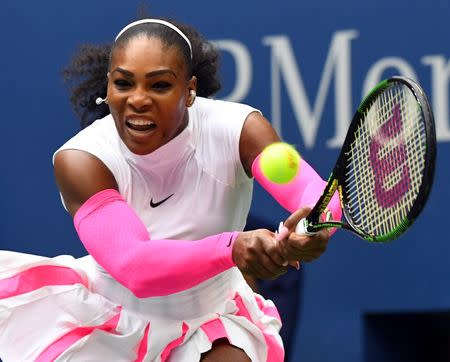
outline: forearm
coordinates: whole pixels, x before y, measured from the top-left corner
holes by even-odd
[[[232,258],[232,249],[237,233],[225,233],[194,241],[172,240],[151,240],[145,227],[140,219],[115,190],[103,190],[93,196],[83,204],[74,217],[75,226],[80,238],[87,250],[98,263],[118,281],[129,289],[138,297],[146,297],[166,295],[188,289],[234,266]]]
[[[253,162],[252,167],[252,173],[254,177],[261,185],[264,189],[270,193],[279,204],[292,213],[303,206],[312,206],[317,202],[323,191],[326,183],[310,165],[302,158],[299,165],[299,171],[292,181],[285,184],[279,184],[271,181],[262,173],[260,165],[260,159],[261,155],[258,155]],[[340,219],[342,214],[338,194],[336,193],[331,200],[328,207],[332,214],[334,219]]]

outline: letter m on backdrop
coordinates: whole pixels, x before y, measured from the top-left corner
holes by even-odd
[[[334,33],[321,77],[317,95],[312,106],[307,94],[302,77],[296,62],[294,52],[288,37],[284,36],[268,36],[263,38],[263,44],[271,47],[271,89],[272,109],[271,120],[276,130],[282,135],[281,88],[281,82],[285,83],[287,92],[304,144],[308,148],[314,147],[317,134],[328,92],[334,75],[335,111],[335,133],[333,138],[328,140],[328,146],[333,147],[339,147],[343,142],[352,113],[351,90],[351,40],[358,36],[358,32],[354,30],[347,30]]]

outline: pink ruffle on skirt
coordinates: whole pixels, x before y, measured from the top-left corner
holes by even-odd
[[[252,361],[282,362],[284,358],[284,352],[279,332],[281,325],[279,315],[273,303],[252,292],[237,268],[230,269],[188,290],[162,297],[138,298],[112,278],[88,256],[77,260],[69,255],[51,258],[12,252],[0,251],[0,357],[4,362],[29,361],[165,361],[186,362],[199,361],[201,354],[209,350],[214,340],[226,337],[230,343],[244,350]]]

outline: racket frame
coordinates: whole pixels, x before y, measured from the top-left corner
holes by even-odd
[[[414,80],[401,76],[394,76],[377,84],[362,101],[352,119],[339,155],[322,194],[308,216],[303,221],[303,228],[307,234],[312,234],[324,228],[341,228],[346,229],[369,241],[384,242],[395,239],[408,229],[421,212],[428,198],[434,178],[436,151],[436,135],[433,114],[427,98],[420,86]],[[357,227],[353,222],[347,207],[348,198],[342,187],[345,183],[346,160],[348,151],[355,138],[356,131],[364,119],[365,113],[380,93],[389,87],[393,83],[401,83],[410,89],[414,95],[425,120],[426,146],[424,170],[423,179],[419,189],[418,196],[403,222],[385,235],[374,236]],[[336,220],[320,222],[321,216],[336,191],[338,192],[345,222]]]

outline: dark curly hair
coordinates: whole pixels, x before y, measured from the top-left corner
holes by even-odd
[[[219,51],[209,42],[193,27],[170,19],[161,18],[159,19],[168,21],[178,27],[190,40],[192,47],[192,60],[188,45],[181,36],[168,27],[155,23],[144,23],[131,27],[121,35],[117,41],[112,44],[97,45],[89,44],[82,45],[74,55],[69,64],[62,72],[63,78],[70,88],[70,99],[73,109],[80,120],[81,128],[85,128],[96,120],[109,114],[109,107],[104,103],[97,105],[94,101],[99,97],[105,97],[107,89],[107,74],[112,54],[116,48],[124,45],[128,41],[139,34],[144,34],[161,39],[164,45],[178,47],[182,52],[189,73],[197,77],[197,95],[204,97],[209,97],[216,93],[222,86],[218,75]]]

